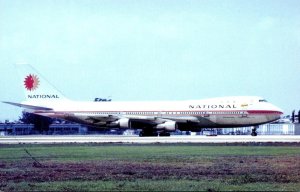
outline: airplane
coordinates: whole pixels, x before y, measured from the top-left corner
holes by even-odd
[[[281,109],[260,97],[254,96],[244,96],[222,97],[197,100],[175,101],[148,101],[144,102],[138,101],[129,102],[113,101],[108,102],[74,101],[68,99],[29,64],[16,64],[20,76],[22,77],[26,100],[20,103],[4,101],[4,103],[24,108],[26,112],[33,113],[38,115],[61,119],[86,125],[102,128],[137,129],[141,129],[140,136],[170,136],[170,133],[177,130],[197,132],[205,128],[225,128],[253,126],[251,136],[257,136],[257,125],[264,124],[278,120],[283,113]]]

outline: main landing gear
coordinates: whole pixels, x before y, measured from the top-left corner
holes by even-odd
[[[162,137],[169,137],[170,135],[170,133],[166,132],[163,132],[159,133],[159,136]]]
[[[252,130],[251,136],[257,136],[257,132],[256,131],[258,127],[256,126],[254,126]]]
[[[166,137],[170,136],[170,133],[166,132],[156,133],[158,132],[147,132],[144,131],[140,132],[139,136],[142,137],[157,137],[159,135],[161,137]]]
[[[158,133],[154,132],[147,132],[143,131],[139,133],[139,136],[142,137],[149,137],[158,136]]]

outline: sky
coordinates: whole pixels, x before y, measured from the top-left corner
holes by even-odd
[[[283,109],[286,114],[290,114],[293,109],[300,110],[300,5],[300,0],[146,0],[22,0],[0,0],[0,101],[21,102],[25,97],[23,93],[23,81],[18,78],[14,64],[22,62],[29,63],[70,99],[91,101],[96,97],[111,97],[113,101],[126,101],[191,100],[227,96],[260,96]],[[6,119],[15,120],[22,114],[19,108],[0,103],[0,122]]]

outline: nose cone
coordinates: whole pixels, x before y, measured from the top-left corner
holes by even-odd
[[[283,114],[283,110],[280,108],[274,105],[272,105],[272,110],[276,112],[281,115]]]
[[[282,113],[283,115],[283,110],[278,107],[274,105],[272,105],[272,109],[271,110],[273,111],[273,115],[271,115],[268,117],[270,121],[275,121],[281,118]]]

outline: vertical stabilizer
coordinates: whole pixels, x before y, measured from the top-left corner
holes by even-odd
[[[16,64],[17,69],[20,77],[21,79],[20,83],[22,84],[23,89],[25,93],[26,101],[52,101],[63,100],[67,100],[65,96],[52,85],[38,72],[30,65],[28,64]]]

